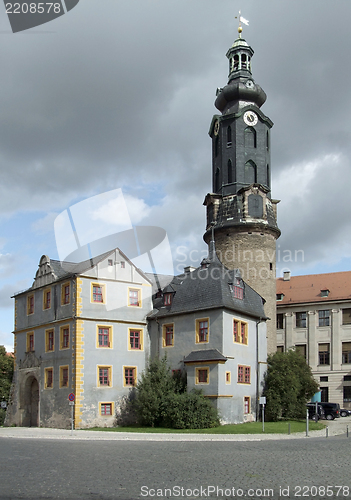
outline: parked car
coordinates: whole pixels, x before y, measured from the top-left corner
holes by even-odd
[[[320,402],[319,404],[323,407],[325,414],[325,418],[328,420],[333,420],[340,417],[340,406],[338,403]]]
[[[321,419],[325,418],[325,413],[323,407],[318,402],[318,416],[317,418],[316,409],[316,403],[307,403],[306,407],[308,408],[309,419],[311,419],[315,421]]]
[[[340,416],[343,417],[350,416],[351,414],[351,410],[345,409],[340,409]]]

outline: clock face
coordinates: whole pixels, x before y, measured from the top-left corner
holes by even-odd
[[[254,112],[250,110],[245,112],[243,117],[244,121],[247,125],[254,126],[258,123],[258,117],[255,112]]]
[[[219,120],[216,120],[215,124],[214,125],[214,134],[217,136],[219,132]]]

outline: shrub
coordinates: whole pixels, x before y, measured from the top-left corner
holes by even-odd
[[[167,404],[163,424],[166,427],[181,429],[196,429],[214,427],[219,426],[219,420],[217,411],[207,399],[202,394],[200,390],[194,390],[189,393],[175,394],[169,395],[167,399]]]

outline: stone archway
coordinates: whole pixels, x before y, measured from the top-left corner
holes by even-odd
[[[23,401],[23,409],[24,409],[22,425],[28,427],[37,427],[39,424],[39,385],[37,379],[33,376],[29,376],[26,381],[24,386]]]

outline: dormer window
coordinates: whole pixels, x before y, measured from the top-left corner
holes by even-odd
[[[164,305],[171,305],[172,299],[172,293],[165,293],[164,296]]]
[[[321,297],[328,297],[330,292],[328,289],[325,289],[321,290]]]
[[[228,285],[233,294],[234,298],[236,298],[242,300],[244,295],[244,289],[242,280],[238,278],[235,278],[234,283]]]
[[[276,300],[278,301],[282,301],[284,297],[284,294],[280,293],[276,294]]]

